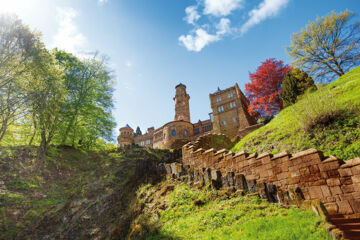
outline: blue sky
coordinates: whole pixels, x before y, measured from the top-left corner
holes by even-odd
[[[318,16],[328,15],[332,10],[338,12],[348,9],[358,15],[360,8],[360,0],[192,0],[0,0],[0,12],[15,12],[29,26],[42,32],[44,41],[49,48],[58,47],[81,56],[88,52],[98,51],[110,58],[109,63],[115,77],[114,114],[118,127],[129,124],[134,128],[139,125],[143,131],[152,126],[159,127],[174,118],[174,104],[172,99],[175,93],[174,86],[181,82],[186,84],[190,96],[191,121],[206,120],[210,111],[209,94],[219,87],[223,89],[238,83],[242,91],[249,80],[249,72],[254,72],[261,62],[269,58],[281,59],[286,63],[292,62],[286,55],[285,47],[290,44],[291,34],[299,31]]]

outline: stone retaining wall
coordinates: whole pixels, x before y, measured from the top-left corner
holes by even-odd
[[[290,154],[285,152],[274,155],[266,153],[260,155],[243,152],[235,154],[225,149],[217,151],[214,149],[205,149],[201,148],[200,140],[183,146],[182,151],[182,164],[184,169],[193,176],[195,184],[200,181],[199,175],[202,175],[203,181],[213,181],[211,175],[218,174],[221,178],[221,183],[212,183],[224,186],[237,186],[241,185],[244,178],[247,185],[247,190],[250,191],[252,186],[256,187],[264,184],[268,195],[273,185],[277,190],[276,196],[279,197],[282,191],[288,192],[284,195],[289,195],[289,190],[298,191],[304,200],[320,200],[325,206],[330,215],[338,214],[353,215],[355,214],[360,216],[360,158],[356,158],[345,162],[333,156],[328,157],[324,157],[321,151],[315,149],[311,149],[295,154]]]

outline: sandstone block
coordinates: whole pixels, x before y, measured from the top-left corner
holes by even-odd
[[[335,170],[331,170],[327,171],[328,176],[331,177],[340,177],[340,175],[337,169]]]
[[[322,199],[323,197],[322,191],[320,186],[313,186],[309,188],[309,192],[311,200],[312,199]]]
[[[325,198],[328,197],[332,196],[331,195],[329,187],[325,185],[322,185],[321,187],[320,185],[322,193]]]
[[[351,168],[351,170],[352,174],[355,175],[360,175],[360,165],[358,165]]]
[[[349,185],[353,183],[351,177],[347,176],[348,177],[341,177],[340,180],[341,184],[344,185]]]
[[[340,187],[338,186],[333,186],[335,187],[330,187],[331,194],[334,196],[334,195],[338,195],[343,193]]]
[[[349,202],[352,208],[355,213],[360,213],[360,199],[355,199],[353,200],[349,200]]]
[[[351,206],[348,201],[339,201],[341,202],[337,202],[338,207],[339,207],[338,213],[341,214],[352,214],[353,212],[353,208],[352,210]]]
[[[341,186],[342,191],[345,193],[350,193],[354,192],[354,186],[352,185],[345,185]]]
[[[353,176],[351,175],[353,175],[351,169],[352,168],[341,168],[338,170],[341,177]]]
[[[355,183],[359,184],[360,182],[360,175],[354,175],[356,176],[352,176],[352,180],[354,184]]]
[[[309,170],[311,174],[318,173],[320,171],[318,166],[316,165],[311,165],[310,167],[309,165]]]
[[[326,180],[327,185],[331,187],[335,186],[339,186],[341,183],[340,184],[340,179],[338,178],[330,178]]]

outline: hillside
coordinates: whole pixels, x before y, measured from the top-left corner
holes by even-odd
[[[134,212],[130,206],[132,202],[136,200],[135,190],[142,184],[149,183],[155,183],[160,180],[159,175],[156,171],[156,166],[159,162],[174,161],[179,155],[166,150],[148,150],[134,146],[105,152],[85,152],[66,147],[52,148],[46,158],[40,161],[36,159],[37,148],[33,147],[0,148],[0,239],[103,239],[107,238],[118,239],[124,239],[128,233]]]
[[[147,240],[172,239],[244,239],[282,240],[297,239],[332,239],[325,228],[324,220],[310,211],[304,211],[295,207],[285,208],[278,204],[273,204],[251,195],[241,196],[226,190],[214,191],[205,188],[201,190],[190,188],[185,184],[172,179],[155,185],[146,185],[139,189],[138,194],[142,211],[133,224],[130,239],[141,239],[146,236]]]
[[[0,160],[0,239],[163,239],[231,239],[235,238],[249,239],[330,239],[322,218],[313,213],[294,208],[285,208],[280,205],[265,202],[254,196],[238,196],[225,190],[211,191],[206,188],[201,190],[191,189],[185,184],[173,179],[167,180],[162,179],[157,167],[158,163],[175,162],[179,157],[179,153],[166,150],[152,150],[134,146],[103,152],[86,152],[66,147],[52,148],[46,158],[39,162],[36,158],[37,147],[24,147],[2,148]]]
[[[324,152],[325,155],[333,155],[346,160],[360,156],[360,67],[357,67],[333,82],[323,87],[312,93],[307,94],[295,104],[284,109],[269,123],[253,132],[242,139],[233,147],[232,151],[237,152],[244,150],[261,153],[266,152],[278,153],[283,151],[296,152],[310,148],[315,148]]]

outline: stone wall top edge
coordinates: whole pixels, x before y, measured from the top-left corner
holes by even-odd
[[[270,156],[271,159],[272,155],[270,152],[266,152],[264,153],[263,153],[257,156],[256,159],[260,159],[265,157]]]
[[[222,149],[216,152],[215,155],[221,154],[227,152],[225,151],[229,151],[228,150],[224,148],[225,149]]]
[[[357,158],[349,160],[346,161],[345,164],[341,165],[340,168],[347,168],[355,166],[360,165],[360,157],[357,157]]]
[[[253,153],[249,155],[248,155],[246,159],[255,158],[256,158],[257,154],[258,153]]]
[[[199,148],[192,153],[203,152],[205,151],[203,148]]]
[[[249,154],[245,151],[240,151],[242,152],[235,153],[234,157],[237,157],[243,155],[247,156]]]
[[[271,159],[273,160],[287,156],[289,156],[290,159],[291,155],[291,154],[285,151],[286,152],[281,152],[277,154],[273,155],[273,157]]]
[[[322,152],[316,149],[312,148],[308,149],[304,151],[299,152],[291,155],[293,156],[289,159],[293,160],[293,159],[305,156],[312,154],[318,153],[322,155]]]
[[[207,150],[203,153],[206,154],[204,153],[214,152],[215,154],[216,150],[213,148],[211,148]]]

